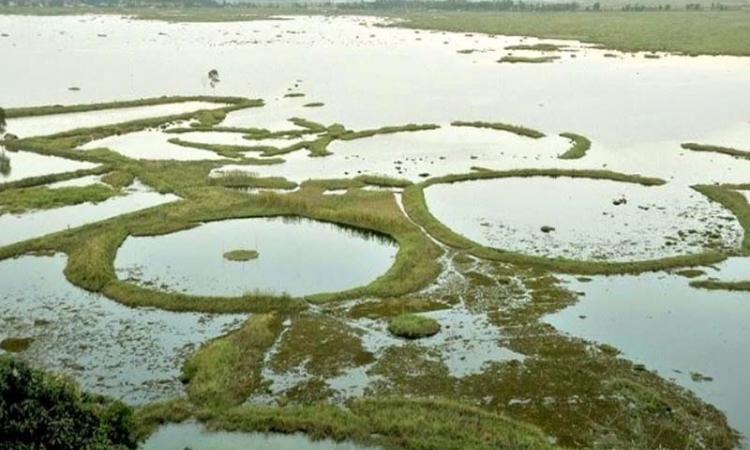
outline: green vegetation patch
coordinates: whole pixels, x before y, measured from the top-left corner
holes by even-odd
[[[742,159],[750,159],[750,151],[744,151],[733,148],[693,143],[684,143],[680,146],[685,149],[697,152],[703,152],[716,153],[731,156]]]
[[[391,334],[409,339],[417,339],[432,336],[436,334],[440,331],[440,325],[436,320],[423,316],[415,314],[402,314],[391,319],[388,324],[388,329]]]
[[[19,353],[24,351],[28,349],[35,339],[27,337],[25,338],[9,337],[0,341],[0,349],[10,353]]]
[[[573,133],[561,133],[560,136],[569,139],[573,145],[565,152],[557,157],[560,159],[579,159],[585,156],[585,155],[591,146],[591,141],[584,136]]]
[[[460,127],[466,127],[483,128],[509,132],[525,137],[536,139],[545,137],[545,134],[539,131],[520,126],[494,122],[485,122],[477,121],[473,122],[455,121],[450,125]]]
[[[134,182],[135,178],[133,174],[126,171],[116,170],[108,173],[101,177],[101,181],[109,185],[113,188],[118,190],[125,188],[129,186]]]
[[[558,56],[532,56],[534,57],[506,55],[502,57],[497,61],[500,63],[508,63],[513,64],[526,63],[535,64],[546,63],[550,63],[561,58]]]
[[[244,171],[228,171],[209,178],[209,183],[213,185],[222,186],[232,188],[248,188],[271,189],[291,190],[298,187],[297,183],[289,181],[282,177],[258,177],[251,173]]]
[[[116,195],[117,191],[108,186],[100,184],[94,184],[86,186],[80,186],[64,187],[51,189],[45,186],[0,191],[0,213],[12,213],[16,214],[25,212],[29,210],[38,210],[49,209],[91,202],[96,203],[104,201]]]
[[[304,104],[303,107],[312,108],[323,107],[325,104],[321,102],[312,102],[310,103]]]
[[[512,45],[504,48],[507,50],[516,50],[537,51],[550,52],[555,51],[559,51],[567,47],[549,43],[538,43],[536,44],[524,44]]]
[[[258,251],[254,250],[249,250],[239,249],[226,252],[223,255],[224,259],[229,261],[240,262],[245,262],[257,259],[259,255]]]
[[[254,392],[262,387],[261,369],[265,353],[273,345],[282,329],[282,318],[275,314],[261,314],[253,316],[238,330],[216,339],[202,346],[184,365],[182,379],[187,385],[187,393],[191,401],[197,404],[218,407],[236,406],[242,403]]]
[[[49,375],[17,359],[0,356],[0,418],[0,434],[3,448],[14,449],[54,448],[61,449],[136,449],[138,445],[135,435],[135,423],[132,410],[122,403],[102,397],[82,393],[74,383],[63,378]]]

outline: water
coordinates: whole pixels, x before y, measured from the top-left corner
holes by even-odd
[[[179,103],[111,109],[76,113],[57,114],[41,116],[25,117],[7,120],[7,132],[14,134],[22,138],[34,136],[42,136],[79,128],[93,127],[130,121],[152,117],[165,116],[206,109],[215,109],[224,105],[207,102],[183,102]]]
[[[197,295],[237,296],[257,291],[262,293],[287,294],[294,296],[339,291],[367,284],[386,272],[393,262],[398,249],[393,241],[370,234],[361,233],[335,225],[306,219],[253,218],[208,223],[196,228],[163,236],[151,237],[130,237],[124,242],[117,255],[115,265],[119,277]],[[222,255],[231,250],[255,250],[260,253],[257,259],[245,262],[227,261]]]
[[[10,171],[7,173],[0,173],[0,183],[12,182],[31,177],[35,177],[92,168],[97,164],[75,161],[53,156],[41,155],[34,153],[22,151],[14,152],[5,151],[2,155],[10,161]],[[2,147],[0,147],[0,152],[2,151]]]
[[[137,182],[128,188],[124,196],[116,196],[99,203],[86,203],[46,210],[28,212],[19,215],[11,214],[0,215],[0,246],[6,245],[95,222],[127,213],[177,200],[176,196],[169,194],[165,195],[154,192]]]
[[[74,286],[64,278],[63,272],[66,262],[64,254],[51,257],[35,257],[27,256],[0,262],[0,340],[10,337],[30,337],[34,339],[29,349],[19,355],[37,365],[52,371],[70,375],[87,390],[119,398],[129,403],[139,404],[163,400],[182,394],[183,388],[178,378],[183,362],[198,345],[239,325],[248,316],[166,312],[150,308],[129,308]]]
[[[750,365],[747,361],[747,344],[750,340],[750,293],[699,290],[691,288],[685,278],[662,273],[651,273],[635,276],[594,277],[591,282],[583,283],[570,279],[568,288],[586,293],[578,303],[543,319],[559,330],[586,339],[609,344],[621,350],[626,358],[641,363],[694,392],[702,398],[727,413],[730,424],[746,435],[750,437]],[[714,381],[694,381],[692,373],[712,377]]]
[[[107,148],[133,159],[156,160],[176,160],[180,161],[203,160],[214,160],[224,158],[213,152],[205,150],[186,147],[170,143],[168,139],[177,138],[186,139],[181,135],[164,133],[154,130],[148,130],[117,136],[113,136],[87,143],[81,147],[81,151],[100,148]]]
[[[484,245],[542,256],[561,256],[576,259],[631,260],[649,259],[703,251],[710,241],[729,248],[738,246],[744,231],[730,213],[695,191],[664,186],[651,187],[603,180],[533,177],[470,181],[429,186],[425,192],[427,204],[434,216],[456,232]],[[707,236],[710,231],[721,237],[713,240]],[[554,231],[542,232],[544,226],[554,227]],[[622,199],[627,201],[623,204],[613,204]]]
[[[141,450],[183,450],[188,447],[194,450],[244,450],[248,449],[257,450],[374,450],[375,447],[366,447],[347,442],[336,442],[329,439],[314,441],[301,434],[293,434],[289,435],[275,434],[209,431],[205,431],[201,426],[195,423],[185,423],[163,425],[142,445]]]

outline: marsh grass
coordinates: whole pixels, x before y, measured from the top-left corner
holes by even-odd
[[[536,44],[523,44],[513,45],[505,47],[506,50],[516,50],[535,51],[550,52],[555,51],[559,51],[567,47],[549,43],[538,43]]]
[[[86,186],[63,187],[51,189],[43,186],[19,189],[12,189],[0,191],[0,212],[17,214],[32,210],[42,210],[87,203],[98,203],[117,195],[118,191],[108,186],[99,184],[93,184]]]
[[[520,126],[494,122],[487,122],[477,121],[473,122],[459,121],[455,121],[450,124],[457,127],[469,127],[490,129],[509,132],[521,136],[536,139],[545,137],[545,134],[539,131]]]
[[[236,171],[223,172],[219,175],[209,177],[209,184],[232,188],[252,188],[275,189],[291,190],[298,187],[297,183],[289,181],[282,177],[259,177],[254,174],[243,171],[236,170]]]
[[[560,159],[579,159],[585,156],[585,155],[591,146],[591,141],[584,136],[573,133],[561,133],[560,136],[569,139],[573,145],[565,152],[557,157]]]
[[[107,173],[101,177],[101,181],[115,189],[119,190],[127,187],[131,185],[135,180],[134,175],[126,171],[119,170],[115,170]]]
[[[550,63],[561,58],[558,56],[535,56],[531,57],[507,55],[500,58],[497,62],[502,63],[519,64],[524,63],[533,64]]]
[[[699,152],[705,152],[721,154],[731,156],[742,159],[750,159],[750,151],[745,151],[733,148],[693,143],[684,143],[680,145],[684,149]]]

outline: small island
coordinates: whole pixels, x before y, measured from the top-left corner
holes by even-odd
[[[223,257],[227,260],[237,262],[244,262],[257,259],[259,255],[258,251],[252,250],[245,250],[242,249],[238,250],[234,250],[224,253]]]

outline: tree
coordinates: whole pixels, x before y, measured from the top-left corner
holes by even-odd
[[[6,115],[5,111],[1,106],[0,109],[0,133],[4,132],[6,125]]]
[[[121,402],[81,392],[74,383],[62,377],[54,376],[33,368],[23,361],[8,357],[0,357],[0,444],[0,449],[29,450],[41,449],[52,450],[122,450],[136,449],[135,426],[132,409]]]

